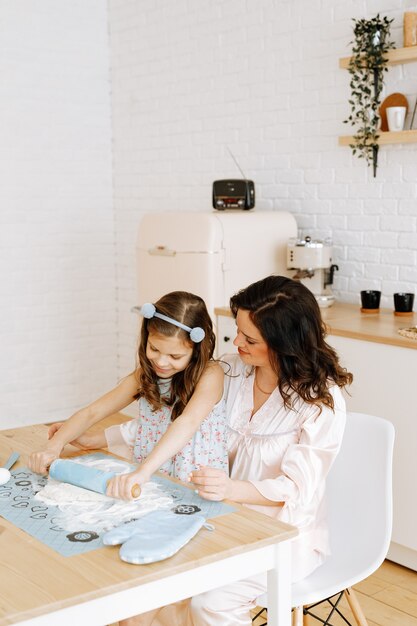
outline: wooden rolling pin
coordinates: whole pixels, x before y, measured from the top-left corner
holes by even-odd
[[[102,470],[69,460],[61,459],[56,459],[51,464],[49,470],[50,477],[58,481],[67,483],[93,491],[98,493],[105,494],[107,489],[107,483],[117,474],[114,472],[107,472]],[[140,484],[133,484],[131,491],[132,498],[139,498],[141,491]]]

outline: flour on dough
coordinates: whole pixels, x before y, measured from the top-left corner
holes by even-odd
[[[171,508],[174,500],[160,489],[156,483],[148,482],[141,486],[141,495],[139,499],[132,501],[117,499],[76,486],[61,482],[48,478],[46,485],[33,497],[37,500],[41,501],[50,506],[56,506],[58,510],[54,520],[57,525],[68,531],[73,532],[81,530],[93,530],[98,533],[106,531],[115,526],[138,518],[154,510],[164,508]],[[109,458],[110,459],[86,459],[84,464],[105,471],[114,471],[118,473],[126,473],[130,471],[129,467],[124,462]],[[82,462],[78,458],[76,462]]]

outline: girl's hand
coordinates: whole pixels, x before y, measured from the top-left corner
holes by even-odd
[[[60,456],[60,451],[52,449],[47,449],[35,452],[30,455],[28,465],[31,470],[36,473],[42,474],[46,474],[52,462]]]
[[[190,481],[195,485],[198,495],[207,500],[220,501],[224,499],[233,499],[232,495],[233,487],[233,480],[229,478],[228,474],[221,470],[205,466],[203,466],[198,469],[190,473],[189,477]]]
[[[131,500],[135,499],[132,493],[132,488],[136,485],[142,485],[150,479],[150,475],[145,472],[141,467],[133,472],[125,474],[121,474],[116,476],[109,481],[106,492],[106,495],[110,497],[123,499],[127,500]]]

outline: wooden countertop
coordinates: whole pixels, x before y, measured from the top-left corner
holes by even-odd
[[[371,314],[361,313],[359,305],[337,302],[333,306],[321,309],[323,319],[328,329],[328,334],[367,341],[409,348],[417,349],[417,339],[411,339],[401,336],[397,330],[417,326],[417,315],[415,311],[411,316],[401,317],[395,316],[392,309],[380,309],[379,313]],[[226,307],[215,308],[215,314],[221,316],[231,316],[230,310]]]

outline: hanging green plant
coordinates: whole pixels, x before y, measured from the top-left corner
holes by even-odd
[[[379,124],[380,120],[379,109],[384,82],[384,72],[388,71],[387,62],[387,50],[394,48],[394,42],[390,40],[390,27],[393,19],[377,14],[374,18],[353,20],[354,24],[354,39],[351,43],[353,55],[350,59],[348,70],[351,75],[350,86],[352,95],[348,102],[351,106],[351,113],[344,123],[350,123],[356,130],[354,141],[350,146],[354,155],[365,159],[368,165],[373,165],[373,175],[376,177],[378,153]]]

